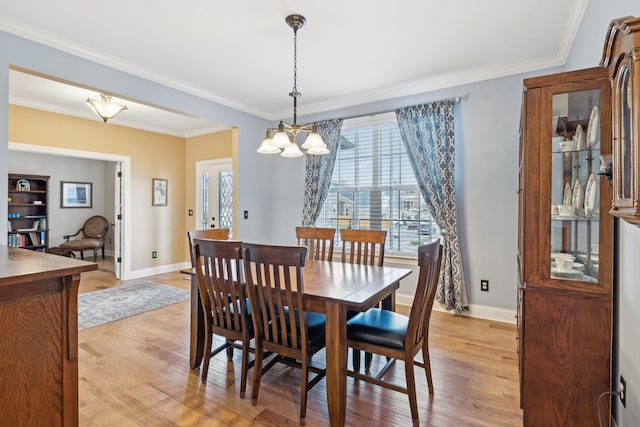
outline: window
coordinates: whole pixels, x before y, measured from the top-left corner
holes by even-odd
[[[339,230],[344,228],[373,229],[387,230],[386,254],[411,257],[416,255],[418,246],[440,236],[440,230],[430,214],[419,190],[412,167],[404,147],[395,118],[395,113],[345,120],[343,124],[338,152],[328,195],[315,226],[337,228],[336,245],[340,247]]]

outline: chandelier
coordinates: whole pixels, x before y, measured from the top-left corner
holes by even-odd
[[[303,153],[295,142],[296,135],[300,132],[306,132],[307,134],[305,141],[301,146],[308,154],[315,155],[321,155],[330,153],[322,138],[317,132],[315,123],[303,124],[297,124],[297,98],[302,95],[297,89],[297,31],[306,23],[306,19],[300,15],[294,14],[286,17],[286,23],[293,29],[294,35],[294,58],[293,81],[293,89],[289,94],[293,99],[293,124],[288,124],[281,120],[277,128],[267,128],[266,137],[256,152],[266,154],[274,154],[279,153],[284,157],[298,157],[303,155]]]
[[[96,100],[91,98],[87,98],[86,102],[93,112],[99,117],[106,123],[110,119],[114,117],[120,112],[127,109],[127,106],[116,103],[111,101],[111,97],[100,93],[100,100]]]

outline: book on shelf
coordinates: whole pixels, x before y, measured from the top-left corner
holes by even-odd
[[[33,232],[29,232],[30,239],[33,246],[37,246],[41,245],[39,233],[34,231]]]

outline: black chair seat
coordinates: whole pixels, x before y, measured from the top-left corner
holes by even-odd
[[[252,339],[254,336],[254,331],[252,317],[250,308],[248,298],[246,298],[246,304],[244,307],[240,307],[240,300],[236,301],[236,304],[229,303],[230,317],[231,324],[229,325],[224,324],[223,327],[227,329],[231,329],[242,330],[242,326],[238,324],[238,328],[235,328],[233,315],[237,308],[239,313],[244,313],[246,317],[246,321],[245,321],[249,335]],[[223,323],[227,323],[224,320]]]
[[[325,338],[326,318],[324,314],[308,311],[304,311],[307,329],[307,335],[310,347],[317,344],[321,341],[324,342]],[[296,308],[295,313],[296,324],[299,330],[299,313]],[[287,315],[287,326],[288,324],[288,317]],[[299,338],[300,334],[298,334]]]
[[[373,308],[366,312],[360,313],[347,322],[347,335],[348,339],[403,350],[405,346],[405,339],[409,322],[408,317],[398,313],[383,309]]]

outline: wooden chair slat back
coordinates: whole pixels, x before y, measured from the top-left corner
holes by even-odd
[[[387,231],[383,230],[365,230],[343,229],[340,230],[342,243],[342,262],[347,262],[351,264],[362,264],[383,266],[384,261],[384,250]]]
[[[308,258],[314,260],[332,260],[334,248],[335,229],[331,228],[311,227],[296,227],[296,236],[298,240],[298,245],[308,247]]]
[[[199,288],[204,313],[214,327],[241,332],[246,327],[244,314],[247,310],[244,286],[238,285],[244,283],[244,273],[242,261],[242,241],[214,240],[195,238],[193,242],[194,254],[196,262],[195,269],[198,276]]]
[[[215,240],[228,240],[230,230],[228,229],[217,228],[217,229],[191,230],[187,232],[190,248],[190,254],[191,258],[192,266],[195,266],[194,252],[193,243],[196,238],[202,239]]]
[[[265,347],[286,354],[285,348],[298,350],[307,348],[307,342],[305,318],[303,311],[303,295],[304,291],[302,269],[304,267],[307,254],[307,248],[298,246],[276,246],[245,243],[243,247],[243,256],[245,263],[245,273],[248,293],[254,320],[255,335],[261,339]],[[276,347],[270,347],[268,343],[272,344]]]
[[[440,277],[442,250],[442,246],[439,240],[435,240],[418,248],[418,263],[420,267],[418,281],[413,303],[409,318],[409,325],[406,337],[407,349],[416,345],[428,334],[429,321],[436,292]]]

